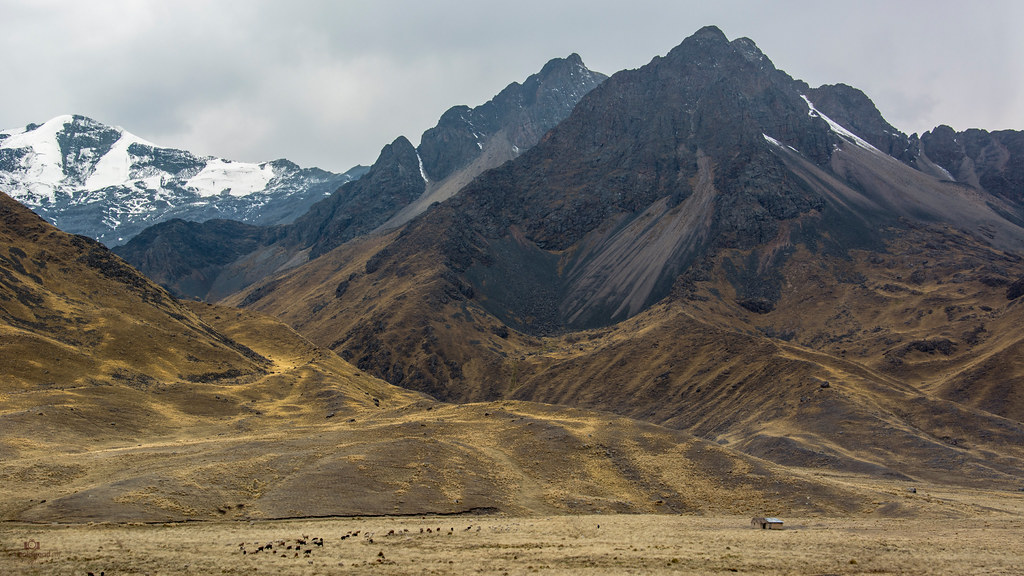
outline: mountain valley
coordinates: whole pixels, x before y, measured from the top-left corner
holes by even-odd
[[[373,166],[337,180],[298,184],[272,220],[168,219],[113,248],[52,226],[7,195],[0,194],[0,469],[0,519],[12,523],[268,521],[356,516],[635,514],[906,518],[1019,518],[1024,460],[1024,364],[1021,360],[1024,283],[1024,141],[1020,132],[938,129],[909,137],[889,124],[864,92],[842,84],[813,88],[777,69],[752,41],[706,27],[643,67],[606,77],[586,68],[578,55],[557,59],[479,107],[453,106],[415,145],[403,136],[384,147]],[[0,138],[5,170],[39,150],[18,144],[25,134],[71,126],[82,132],[76,155],[100,160],[64,177],[86,184],[101,171],[100,147],[123,147],[137,158],[163,150],[78,116]],[[256,168],[285,178],[299,179],[299,168],[273,162]],[[182,175],[204,171],[190,154]],[[36,202],[65,192],[34,190]],[[233,192],[211,196],[235,207]]]

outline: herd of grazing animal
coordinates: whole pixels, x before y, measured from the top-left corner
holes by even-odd
[[[301,538],[275,540],[263,543],[257,542],[243,542],[238,545],[238,551],[245,556],[260,555],[267,557],[296,558],[311,559],[315,551],[324,547],[324,539],[320,537],[311,537],[303,534]],[[339,541],[344,541],[358,538],[362,533],[363,541],[367,544],[374,544],[374,533],[364,532],[355,530],[340,536]],[[418,529],[420,535],[453,535],[456,528],[452,527],[444,532],[441,527],[433,528],[422,528]],[[412,537],[413,533],[408,529],[391,529],[383,537],[388,538],[400,536]],[[381,550],[377,556],[375,562],[380,563],[389,562]],[[465,532],[473,530],[473,524],[462,530]],[[476,531],[480,531],[480,527],[476,526]]]
[[[281,540],[273,541],[262,544],[256,542],[252,544],[255,548],[250,551],[247,547],[247,543],[243,542],[239,544],[239,550],[244,555],[265,553],[287,557],[291,556],[297,558],[301,555],[308,558],[312,553],[314,548],[322,548],[324,544],[323,538],[312,538],[305,535],[292,541]]]

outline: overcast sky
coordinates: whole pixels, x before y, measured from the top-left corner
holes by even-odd
[[[194,0],[0,0],[0,127],[11,128],[69,113],[84,114],[160,144],[241,161],[264,161],[284,157],[303,165],[339,171],[374,161],[381,147],[403,134],[414,142],[453,104],[480,105],[511,82],[523,80],[550,59],[578,52],[589,68],[608,74],[641,66],[668,51],[705,24],[718,25],[730,39],[749,36],[778,67],[812,85],[843,82],[864,90],[893,125],[908,133],[926,131],[943,122],[957,128],[1024,129],[1024,1],[975,0],[714,1],[406,0]]]

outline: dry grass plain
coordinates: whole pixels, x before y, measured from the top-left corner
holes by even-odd
[[[1024,492],[968,489],[947,485],[917,483],[913,493],[904,482],[807,470],[793,470],[798,475],[905,502],[898,511],[885,506],[873,513],[842,516],[812,514],[785,516],[786,528],[777,532],[751,529],[747,515],[609,514],[562,515],[470,514],[389,516],[150,523],[89,522],[76,524],[0,522],[0,574],[50,575],[191,574],[270,574],[293,575],[338,574],[700,574],[785,574],[824,575],[872,574],[955,575],[1024,575]]]
[[[346,518],[313,520],[132,525],[101,524],[72,526],[0,524],[0,572],[7,574],[295,574],[717,574],[975,574],[1024,574],[1024,516],[1002,512],[967,520],[867,518],[788,518],[788,528],[779,532],[751,529],[745,516],[602,515],[526,517],[469,516]],[[25,542],[39,542],[38,549],[25,550]],[[256,550],[272,542],[273,549]],[[1013,503],[1020,512],[1020,497]]]

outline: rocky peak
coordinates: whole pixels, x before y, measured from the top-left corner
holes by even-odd
[[[604,80],[605,76],[587,69],[577,53],[564,58],[557,58],[546,63],[541,71],[528,77],[522,84],[514,81],[489,101],[475,108],[462,105],[453,107],[444,113],[436,126],[423,133],[419,149],[426,174],[433,181],[443,180],[459,169],[468,165],[483,154],[489,140],[504,130],[513,133],[504,135],[516,149],[524,150],[536,143],[540,136],[568,115],[580,98]]]
[[[372,179],[386,174],[407,179],[423,179],[418,171],[419,161],[417,151],[410,141],[404,136],[400,136],[391,143],[382,148],[377,160],[365,176]]]
[[[300,166],[293,162],[283,158],[281,159],[274,160],[268,163],[276,169],[282,171],[297,171],[301,169]]]
[[[741,56],[749,62],[761,65],[765,65],[774,68],[773,64],[763,53],[751,39],[744,37],[733,40],[730,44]]]
[[[306,214],[295,221],[289,230],[289,237],[303,247],[312,247],[311,258],[321,255],[356,236],[370,231],[381,224],[399,208],[411,202],[422,194],[426,185],[417,151],[406,137],[401,136],[383,148],[371,168],[358,180],[347,183],[330,196],[312,206]]]
[[[958,141],[958,133],[951,127],[947,125],[939,125],[921,136],[922,147],[929,158],[954,175],[958,171],[960,163],[966,154],[964,148]]]
[[[538,73],[531,77],[536,77],[542,80],[546,80],[553,76],[563,74],[570,74],[582,70],[585,74],[590,72],[585,66],[578,53],[573,53],[564,58],[555,58],[547,62]]]
[[[684,40],[664,57],[665,60],[680,62],[689,62],[696,67],[714,66],[721,63],[724,57],[744,54],[748,57],[752,54],[751,47],[759,52],[752,41],[747,41],[732,45],[723,32],[715,26],[706,26]],[[661,58],[654,58],[655,63]]]
[[[707,25],[698,30],[688,38],[684,40],[683,44],[728,44],[728,38],[721,29],[714,25]]]

